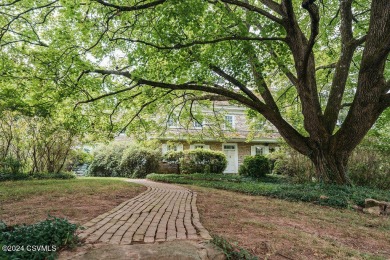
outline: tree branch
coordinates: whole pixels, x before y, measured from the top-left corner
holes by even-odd
[[[242,91],[251,99],[255,102],[260,102],[259,98],[243,84],[235,78],[231,76],[226,73],[220,68],[214,65],[210,66],[210,68],[217,74],[227,80],[231,83],[236,86]]]
[[[149,42],[141,40],[119,37],[109,39],[112,41],[117,41],[121,40],[126,41],[133,43],[138,43],[145,44],[145,45],[153,47],[160,50],[170,50],[181,49],[191,47],[196,45],[200,45],[211,44],[227,41],[277,41],[281,41],[285,42],[285,39],[280,37],[255,37],[235,36],[227,36],[229,37],[224,37],[216,39],[210,40],[197,40],[187,43],[179,43],[172,46],[162,46]]]
[[[315,43],[315,40],[319,32],[319,23],[320,19],[318,7],[314,2],[316,1],[314,0],[304,0],[302,3],[302,7],[308,11],[310,15],[311,21],[311,32],[308,44],[307,44],[304,56],[303,64],[303,68],[306,70],[309,58]]]
[[[329,96],[325,110],[324,115],[325,125],[329,134],[333,132],[337,122],[338,116],[340,110],[343,106],[341,104],[343,97],[347,80],[349,75],[349,71],[353,56],[355,50],[358,45],[353,37],[352,26],[352,0],[347,0],[345,1],[341,1],[340,6],[341,26],[340,24],[341,38],[341,54],[339,59],[335,66],[335,72],[333,77],[332,84]]]
[[[117,9],[118,11],[122,11],[126,12],[139,10],[146,9],[160,5],[167,1],[168,0],[156,0],[156,1],[141,5],[128,6],[124,6],[112,4],[106,2],[102,0],[93,0],[96,2],[102,5],[107,7],[111,7]]]
[[[316,66],[316,71],[324,69],[332,69],[336,68],[337,63],[333,63],[331,64],[325,65],[317,67]]]
[[[272,10],[281,15],[283,14],[283,12],[280,4],[277,3],[272,0],[261,0],[261,4],[262,3]]]
[[[226,89],[197,84],[192,82],[181,84],[176,84],[160,82],[139,78],[134,78],[129,71],[123,71],[103,70],[97,69],[87,72],[90,73],[95,73],[103,75],[116,75],[128,78],[137,82],[137,85],[145,85],[162,89],[179,90],[191,90],[204,92],[218,95],[235,100],[246,106],[259,112],[267,119],[278,128],[280,133],[288,143],[300,152],[307,155],[311,152],[307,144],[307,138],[303,137],[300,133],[284,120],[281,115],[262,102],[255,102],[244,96],[230,90]]]
[[[255,12],[270,19],[271,20],[281,25],[282,25],[283,21],[279,18],[258,7],[245,2],[244,2],[237,0],[221,0],[219,1],[237,6],[238,6],[247,10]]]
[[[229,101],[233,99],[227,97],[216,95],[203,95],[201,96],[196,96],[189,98],[187,98],[188,100],[195,101],[209,100],[210,101]]]
[[[75,106],[74,109],[78,107],[80,104],[84,104],[94,102],[101,99],[118,94],[124,92],[132,90],[139,85],[137,84],[134,85],[130,87],[121,89],[117,91],[107,93],[94,98],[91,98],[87,100],[78,102]],[[138,93],[138,95],[134,96],[134,98],[140,94],[142,94],[143,93]]]

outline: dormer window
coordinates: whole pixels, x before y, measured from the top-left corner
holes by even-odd
[[[225,129],[234,128],[235,128],[235,119],[234,115],[225,115]]]

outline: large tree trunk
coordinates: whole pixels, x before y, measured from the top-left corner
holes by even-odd
[[[351,184],[347,176],[347,165],[350,154],[350,152],[341,152],[323,149],[316,149],[310,157],[310,158],[314,165],[316,170],[316,174],[319,181],[326,183],[343,184]]]

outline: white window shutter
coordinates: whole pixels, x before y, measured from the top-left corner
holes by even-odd
[[[256,146],[251,146],[251,156],[254,156],[256,153]]]
[[[210,150],[210,146],[209,145],[205,145],[205,149],[206,149]]]
[[[190,145],[190,150],[194,150],[195,149],[195,145],[193,144]]]
[[[264,156],[266,154],[269,154],[269,146],[264,146],[263,149]]]

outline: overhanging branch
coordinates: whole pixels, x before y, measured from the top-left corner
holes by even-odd
[[[125,41],[133,43],[140,43],[149,46],[153,47],[160,50],[170,50],[181,49],[191,47],[196,45],[200,45],[213,44],[226,41],[260,41],[258,42],[267,41],[280,41],[285,42],[285,39],[280,37],[257,37],[235,36],[226,36],[228,37],[223,37],[215,39],[209,40],[195,40],[191,42],[185,43],[178,43],[171,46],[163,46],[159,45],[149,42],[143,40],[120,37],[111,38],[110,40],[113,41]]]
[[[271,20],[281,25],[282,25],[283,21],[279,18],[264,10],[254,5],[252,5],[247,2],[245,2],[237,0],[221,0],[219,1],[237,6],[238,6],[247,10],[255,12],[270,19]]]
[[[168,0],[156,0],[156,1],[141,5],[125,6],[112,4],[101,0],[93,0],[96,2],[104,6],[114,8],[118,10],[119,11],[125,11],[125,12],[141,10],[146,9],[160,5],[167,1]]]

